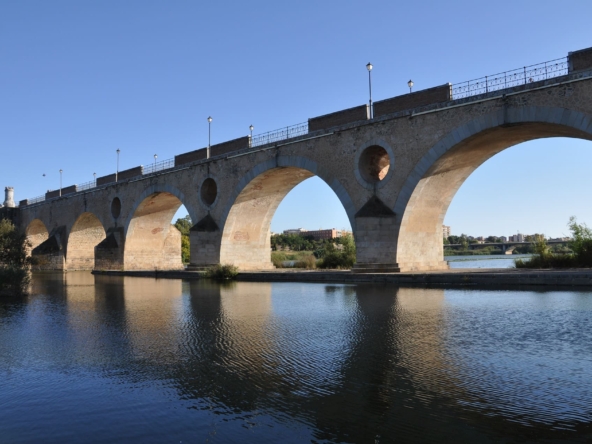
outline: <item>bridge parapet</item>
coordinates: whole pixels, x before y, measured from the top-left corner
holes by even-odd
[[[97,186],[103,185],[116,182],[130,179],[136,177],[143,175],[143,166],[136,167],[125,170],[105,176],[97,178]]]
[[[360,121],[369,120],[370,116],[369,105],[361,105],[355,107],[316,117],[308,119],[308,131],[311,132]]]
[[[585,70],[592,69],[592,48],[587,48],[585,49],[576,51],[568,53],[568,64],[569,72],[575,72]]]
[[[77,185],[70,185],[72,186],[65,187],[58,190],[48,191],[45,195],[45,200],[48,200],[53,198],[67,195],[72,194],[77,192]]]
[[[380,101],[374,102],[374,116],[377,117],[381,116],[437,103],[449,102],[452,97],[450,82],[443,85],[414,92]]]

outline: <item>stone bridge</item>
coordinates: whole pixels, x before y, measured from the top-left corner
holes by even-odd
[[[357,258],[354,272],[432,270],[448,268],[443,258],[442,223],[450,202],[467,177],[486,160],[508,147],[537,138],[560,137],[592,139],[592,48],[569,53],[565,58],[456,85],[447,84],[375,102],[372,115],[367,104],[308,120],[303,130],[267,135],[267,139],[241,138],[177,156],[161,169],[139,167],[103,177],[88,187],[69,186],[46,194],[43,198],[19,202],[18,224],[26,232],[42,268],[51,269],[155,270],[182,269],[180,234],[170,222],[182,203],[195,224],[190,231],[191,265],[197,267],[229,262],[243,269],[270,269],[270,223],[280,202],[299,182],[317,175],[333,189],[347,213],[356,240]]]

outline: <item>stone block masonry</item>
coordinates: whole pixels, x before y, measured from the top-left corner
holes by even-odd
[[[374,116],[378,117],[389,114],[437,103],[447,102],[451,100],[451,84],[445,84],[440,86],[418,91],[388,99],[380,101],[374,102]]]
[[[586,49],[568,53],[570,54],[568,56],[569,62],[569,71],[573,72],[590,69],[592,68],[592,48],[588,48]]]
[[[360,121],[368,120],[370,116],[369,111],[369,105],[363,105],[321,116],[308,119],[308,126],[309,132],[325,129]]]

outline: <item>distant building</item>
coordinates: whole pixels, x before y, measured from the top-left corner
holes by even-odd
[[[443,234],[443,238],[448,238],[451,234],[451,228],[450,226],[442,225]]]
[[[302,228],[297,228],[295,229],[288,229],[283,231],[283,234],[288,235],[292,235],[297,234],[295,235],[300,235],[303,233],[307,232],[307,230]]]
[[[518,234],[510,236],[509,239],[510,242],[524,242],[524,235],[519,233]]]
[[[331,229],[319,230],[307,231],[301,234],[303,236],[312,236],[315,240],[328,239],[332,239],[340,237],[350,232],[343,230],[337,230],[334,228]]]
[[[308,236],[312,237],[316,240],[327,239],[332,239],[353,234],[349,231],[343,230],[338,230],[334,228],[330,229],[310,230],[312,231],[307,230],[303,228],[298,228],[296,229],[292,229],[284,230],[283,233],[285,235],[293,235]]]
[[[508,238],[504,236],[502,236],[499,238],[501,241],[502,242],[507,242],[508,240]]]

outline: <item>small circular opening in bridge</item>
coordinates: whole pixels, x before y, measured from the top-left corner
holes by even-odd
[[[213,204],[217,196],[217,185],[214,179],[210,178],[206,178],[203,183],[201,187],[200,194],[202,201],[207,205]]]
[[[113,217],[113,218],[117,218],[120,214],[121,210],[121,202],[119,198],[115,197],[112,202],[111,207],[111,213]]]
[[[370,183],[375,183],[379,182],[385,178],[390,168],[390,158],[386,150],[382,147],[374,145],[365,149],[362,153],[359,159],[359,168],[360,174],[364,180]]]

